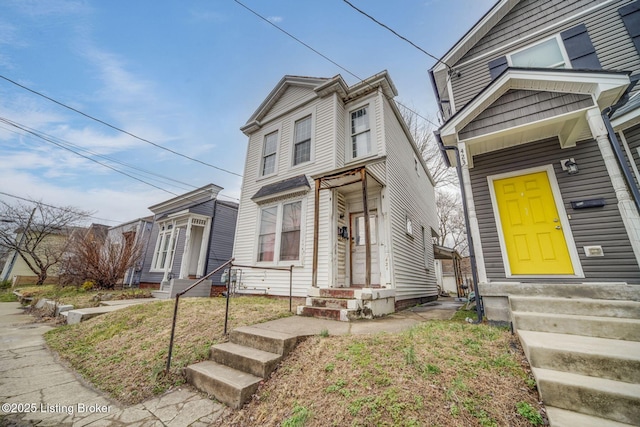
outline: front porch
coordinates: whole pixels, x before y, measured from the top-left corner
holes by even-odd
[[[377,318],[395,312],[395,289],[376,287],[322,288],[310,287],[308,293],[305,306],[298,306],[297,314],[301,316],[314,317],[348,322],[353,320]]]

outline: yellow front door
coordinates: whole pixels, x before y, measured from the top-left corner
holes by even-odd
[[[519,176],[495,180],[493,182],[509,265],[512,275],[573,275],[574,271],[547,173],[543,171]]]

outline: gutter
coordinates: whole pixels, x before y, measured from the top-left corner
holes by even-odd
[[[479,290],[477,267],[473,241],[471,232],[466,195],[462,173],[459,149],[454,146],[445,146],[438,131],[435,131],[434,134],[444,158],[445,163],[447,167],[452,167],[445,150],[455,150],[456,158],[456,169],[459,181],[463,207],[466,230],[472,274],[473,285],[475,293],[477,319],[474,324],[482,323],[484,312],[483,304]]]

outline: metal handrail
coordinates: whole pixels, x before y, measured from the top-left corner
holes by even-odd
[[[293,264],[288,267],[261,267],[246,265],[232,264],[232,267],[248,268],[257,269],[268,270],[289,271],[289,311],[292,312],[292,273],[294,266]],[[225,335],[226,333],[226,327],[225,329]]]
[[[166,367],[165,371],[168,375],[170,369],[172,353],[173,348],[175,331],[177,316],[179,300],[180,296],[185,294],[196,286],[203,282],[213,275],[221,270],[225,267],[232,264],[234,258],[232,258],[227,261],[211,272],[204,276],[198,280],[193,284],[184,290],[176,294],[170,340]],[[228,288],[227,293],[228,295]]]

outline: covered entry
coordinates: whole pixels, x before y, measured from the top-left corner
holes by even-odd
[[[336,172],[315,178],[313,258],[312,287],[318,287],[317,275],[318,271],[318,249],[320,217],[320,194],[322,190],[340,190],[335,192],[341,197],[343,203],[347,203],[344,196],[348,194],[349,213],[347,218],[341,218],[335,225],[340,238],[349,242],[343,250],[338,250],[340,258],[337,263],[344,263],[347,249],[349,253],[349,265],[342,268],[349,268],[350,285],[368,288],[374,285],[379,285],[379,270],[378,243],[377,230],[379,229],[377,207],[370,198],[369,191],[375,188],[382,188],[383,184],[371,174],[365,165]]]

